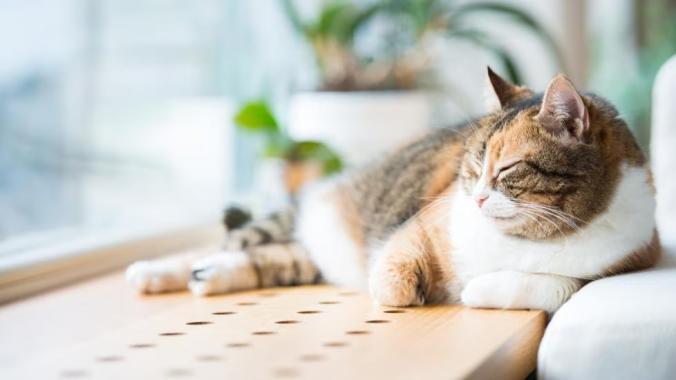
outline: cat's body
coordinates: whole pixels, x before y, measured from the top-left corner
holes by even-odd
[[[227,251],[190,263],[175,260],[137,263],[128,269],[129,280],[145,292],[175,290],[189,285],[196,294],[212,294],[259,287],[312,283],[320,280],[368,290],[378,303],[400,306],[439,302],[462,302],[476,307],[556,309],[587,281],[616,273],[653,266],[660,252],[654,221],[654,198],[648,166],[629,131],[612,106],[594,95],[580,96],[564,77],[554,78],[543,98],[522,87],[513,87],[489,71],[489,77],[502,108],[459,130],[436,130],[367,167],[312,186],[302,196],[294,221],[281,213],[230,232]]]

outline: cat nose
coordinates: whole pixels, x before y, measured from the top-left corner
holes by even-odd
[[[486,200],[487,200],[489,196],[486,194],[480,194],[475,197],[475,201],[476,201],[478,207],[481,208]]]

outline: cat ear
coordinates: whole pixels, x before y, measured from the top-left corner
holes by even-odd
[[[544,95],[541,108],[536,118],[543,128],[567,143],[582,142],[585,134],[589,129],[589,116],[587,108],[582,98],[568,78],[561,73],[551,80]]]
[[[505,108],[521,100],[524,100],[534,95],[533,92],[525,87],[513,85],[498,75],[489,67],[487,67],[487,78],[492,95],[490,103],[495,106],[489,108]]]

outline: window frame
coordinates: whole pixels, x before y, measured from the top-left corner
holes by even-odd
[[[96,276],[121,268],[137,260],[147,259],[186,250],[219,244],[223,239],[225,231],[219,222],[213,220],[161,227],[142,231],[120,231],[103,234],[92,234],[67,242],[62,242],[54,246],[43,244],[0,257],[0,305],[40,293],[53,288]]]

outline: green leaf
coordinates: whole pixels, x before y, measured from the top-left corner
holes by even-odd
[[[294,161],[310,161],[312,160],[320,162],[322,165],[324,174],[331,174],[340,171],[343,165],[339,155],[326,145],[317,141],[299,141],[294,144],[290,152],[288,159]]]
[[[263,101],[254,101],[244,104],[235,117],[235,123],[244,130],[263,134],[265,138],[265,145],[262,153],[263,157],[273,157],[291,161],[300,161],[315,160],[321,163],[325,174],[330,174],[342,169],[342,162],[337,154],[327,146],[320,142],[314,141],[305,141],[295,142],[289,136],[282,132],[267,103]]]
[[[370,7],[364,10],[360,10],[354,5],[350,3],[336,3],[327,7],[320,17],[319,24],[320,34],[328,38],[331,38],[344,44],[350,43],[354,38],[357,29],[374,13],[375,7]]]
[[[402,16],[410,20],[415,29],[417,35],[420,36],[434,23],[435,19],[443,14],[442,2],[438,0],[392,0],[384,2],[387,4],[385,8],[389,13]]]
[[[285,13],[291,24],[298,32],[302,34],[306,34],[308,30],[308,26],[302,20],[297,9],[292,0],[282,0],[282,8]]]
[[[367,22],[373,17],[382,9],[382,4],[376,3],[366,8],[361,10],[355,14],[348,20],[347,19],[345,27],[346,29],[346,36],[348,36],[350,41],[354,40],[354,38],[359,28]]]
[[[473,3],[465,4],[456,8],[451,15],[449,19],[449,25],[452,29],[455,24],[463,18],[469,15],[479,13],[492,13],[509,17],[519,24],[533,31],[548,47],[559,65],[563,67],[564,63],[561,53],[555,41],[546,29],[531,16],[525,12],[517,8],[505,4],[485,2],[487,3]]]
[[[333,1],[323,7],[315,22],[305,25],[303,32],[308,39],[320,39],[333,40],[345,45],[352,42],[358,29],[373,16],[374,16],[381,7],[380,3],[373,4],[361,9],[352,3],[344,1]],[[286,12],[291,17],[296,18],[298,14]]]
[[[515,84],[522,84],[522,79],[515,62],[506,49],[494,42],[491,37],[480,31],[472,29],[464,29],[462,30],[452,30],[447,34],[451,37],[467,40],[491,52],[500,62],[505,70],[510,81]]]
[[[262,155],[265,157],[271,157],[284,159],[288,159],[294,146],[294,142],[290,138],[284,134],[279,133],[277,134],[273,134],[268,136],[264,150]]]
[[[343,163],[340,157],[335,153],[332,157],[326,158],[323,162],[323,171],[325,175],[328,175],[340,172],[343,168]]]
[[[254,132],[261,132],[271,134],[279,133],[279,126],[268,104],[264,101],[252,101],[243,105],[235,116],[234,121],[243,130]]]

